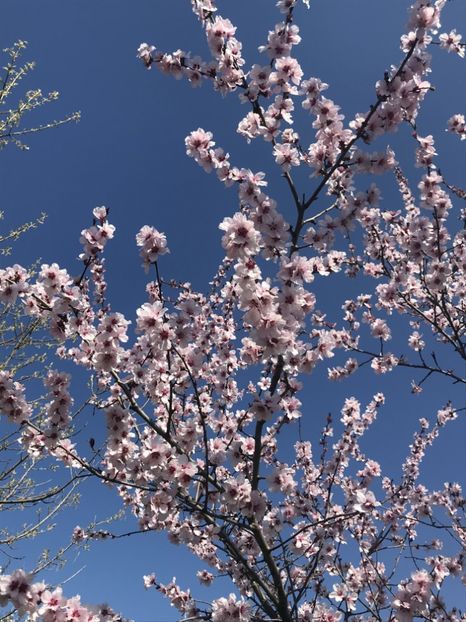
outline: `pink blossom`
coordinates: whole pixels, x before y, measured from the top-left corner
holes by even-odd
[[[443,33],[439,35],[440,47],[447,50],[448,53],[453,52],[457,54],[462,58],[466,57],[465,56],[465,50],[466,46],[465,43],[461,43],[462,36],[454,29],[448,33]]]
[[[220,598],[212,602],[212,618],[213,622],[249,622],[250,618],[250,607],[244,600],[238,600],[234,594],[230,594],[228,598]]]
[[[147,272],[150,264],[155,263],[160,255],[163,255],[169,252],[166,236],[153,227],[145,225],[140,230],[136,236],[137,245],[142,248],[140,254],[143,260],[143,264]]]
[[[247,219],[243,214],[238,212],[231,218],[225,218],[219,226],[225,233],[222,239],[222,245],[226,252],[228,257],[233,259],[242,258],[257,254],[259,250],[260,236],[259,232],[255,228],[253,222]]]
[[[275,162],[280,166],[286,171],[290,170],[291,166],[299,166],[300,160],[299,153],[297,149],[288,143],[284,143],[282,144],[276,144],[274,147]]]
[[[141,59],[147,68],[150,69],[153,62],[152,54],[155,50],[155,47],[146,43],[141,43],[137,51],[138,52],[137,56]]]
[[[448,131],[456,134],[460,136],[461,140],[466,140],[466,128],[465,119],[464,115],[460,114],[456,114],[451,117],[448,121]]]

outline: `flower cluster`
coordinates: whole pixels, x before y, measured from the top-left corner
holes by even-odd
[[[457,134],[461,140],[466,140],[466,131],[465,116],[461,114],[456,114],[451,117],[448,121],[448,131]]]
[[[83,252],[80,256],[81,259],[88,260],[94,257],[103,250],[108,240],[112,239],[115,230],[114,226],[108,223],[107,218],[108,210],[104,207],[98,207],[94,209],[93,214],[96,221],[96,224],[82,231],[80,241],[83,245]]]
[[[136,236],[137,245],[142,248],[140,253],[143,260],[143,264],[146,271],[148,270],[150,265],[157,261],[158,257],[169,252],[167,244],[166,236],[152,227],[147,226],[143,226]]]
[[[16,570],[10,575],[0,575],[0,606],[12,605],[17,611],[20,616],[28,615],[33,619],[42,619],[51,622],[122,622],[122,617],[106,605],[91,608],[82,604],[79,596],[68,598],[64,597],[60,586],[54,589],[41,582],[32,583],[32,576],[27,574],[22,570]]]
[[[16,302],[18,295],[26,291],[28,274],[26,270],[18,265],[16,264],[0,271],[0,288],[1,292],[0,297],[1,302],[5,304],[13,304]]]
[[[413,618],[421,615],[428,610],[427,604],[432,600],[431,588],[433,583],[431,577],[425,570],[421,570],[412,574],[411,580],[399,585],[399,590],[393,603],[393,605],[397,613],[397,619],[401,622],[410,622]]]
[[[29,419],[32,412],[32,408],[25,398],[25,391],[24,387],[21,383],[14,381],[9,373],[1,371],[0,374],[0,411],[8,417],[10,421],[17,424],[21,424]]]
[[[234,594],[230,594],[228,598],[221,598],[212,602],[212,618],[213,622],[249,622],[250,618],[250,606],[242,600],[238,600]]]
[[[62,372],[49,371],[44,380],[44,385],[48,391],[50,399],[41,418],[40,427],[27,420],[23,422],[28,424],[23,429],[20,441],[30,455],[36,458],[48,453],[59,459],[65,464],[71,466],[79,466],[79,462],[74,457],[75,446],[68,437],[70,433],[71,416],[70,411],[73,401],[69,392],[70,376]]]

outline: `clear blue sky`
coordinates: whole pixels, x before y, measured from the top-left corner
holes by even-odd
[[[11,147],[1,154],[2,207],[8,228],[47,211],[48,219],[43,227],[17,244],[14,260],[26,265],[40,256],[45,263],[55,261],[78,273],[79,231],[90,223],[91,209],[99,204],[108,206],[118,234],[107,250],[112,308],[134,319],[134,309],[144,301],[145,278],[133,239],[142,224],[150,224],[166,232],[172,253],[162,259],[164,275],[189,281],[204,290],[221,256],[219,221],[236,211],[236,192],[225,190],[213,175],[208,176],[185,156],[184,137],[198,127],[213,131],[217,143],[230,152],[233,164],[267,172],[271,193],[287,211],[288,196],[267,145],[255,143],[249,146],[234,131],[246,110],[235,94],[224,100],[205,83],[201,89],[191,89],[187,83],[174,81],[154,70],[147,72],[135,57],[139,42],[146,41],[167,52],[180,48],[209,58],[204,35],[186,0],[141,0],[134,2],[119,0],[2,0],[0,15],[0,41],[5,48],[21,37],[30,43],[24,59],[37,61],[37,68],[21,87],[61,91],[61,99],[30,119],[33,124],[81,109],[82,122],[30,138],[30,152],[21,153]],[[310,12],[300,5],[295,14],[304,40],[296,50],[306,77],[317,76],[331,85],[327,95],[338,103],[348,119],[374,102],[374,83],[391,64],[400,61],[399,37],[404,31],[408,0],[312,0]],[[65,586],[68,594],[81,593],[83,602],[108,601],[115,609],[140,622],[174,620],[179,617],[157,593],[143,591],[142,575],[153,571],[166,582],[175,574],[182,585],[191,586],[196,563],[182,549],[168,545],[163,536],[143,535],[121,541],[96,544],[49,579],[58,582],[86,564],[86,568]],[[410,373],[405,370],[381,379],[366,371],[342,385],[323,384],[324,370],[307,379],[303,430],[314,439],[328,411],[338,413],[345,395],[356,395],[365,403],[375,391],[385,390],[389,402],[368,441],[372,455],[396,475],[419,416],[432,414],[452,393],[447,382],[432,381],[424,395],[413,398],[409,391]],[[435,49],[432,82],[438,89],[429,95],[419,123],[420,135],[434,133],[443,173],[451,184],[463,185],[466,161],[459,140],[443,131],[449,116],[465,110],[462,60]],[[218,1],[219,12],[238,26],[237,36],[243,42],[246,63],[265,62],[256,49],[280,17],[273,0]],[[451,460],[456,464],[457,479],[464,479],[464,425],[457,423],[453,432],[440,441],[426,462],[426,479],[438,485],[451,476]],[[94,484],[83,491],[83,506],[62,516],[58,533],[108,514],[119,507],[115,492]],[[413,143],[406,128],[389,138],[403,167],[412,173]],[[458,0],[447,5],[443,31],[465,23],[465,4]],[[383,193],[394,209],[401,206],[393,187],[382,182]],[[321,290],[322,299],[330,305],[342,304],[334,292]],[[194,585],[200,598],[211,599],[211,593]],[[303,176],[305,191],[313,182]],[[465,397],[456,389],[456,402]],[[131,518],[125,523],[130,530],[134,522]]]

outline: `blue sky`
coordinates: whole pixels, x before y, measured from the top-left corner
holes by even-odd
[[[233,164],[267,172],[270,192],[285,210],[292,209],[284,183],[274,165],[269,146],[258,142],[248,146],[234,130],[246,110],[235,94],[223,99],[206,84],[199,90],[146,69],[135,59],[139,42],[146,41],[167,52],[180,48],[208,58],[204,35],[186,0],[132,2],[120,0],[2,0],[0,17],[0,40],[5,48],[21,37],[30,43],[24,58],[37,60],[37,68],[19,89],[60,90],[60,100],[30,117],[31,125],[81,110],[82,122],[30,138],[28,153],[9,148],[1,154],[0,182],[7,229],[46,211],[47,224],[18,242],[13,260],[26,265],[40,256],[44,262],[57,261],[78,274],[79,231],[90,223],[93,206],[110,206],[110,218],[118,233],[106,252],[112,307],[134,320],[134,309],[145,300],[145,278],[133,237],[144,223],[166,232],[172,253],[162,259],[164,275],[189,281],[204,291],[222,255],[218,222],[237,209],[236,191],[224,189],[214,176],[205,175],[185,154],[184,137],[198,127],[213,131],[216,142],[230,152]],[[312,0],[310,12],[300,5],[295,14],[304,40],[296,51],[306,77],[317,76],[331,85],[327,95],[339,104],[348,119],[374,102],[374,83],[391,64],[400,61],[399,36],[403,33],[409,2],[400,0]],[[154,592],[144,592],[141,575],[154,571],[166,582],[175,574],[183,585],[190,586],[196,565],[185,551],[166,544],[163,536],[145,535],[113,542],[97,543],[49,579],[56,582],[87,566],[65,586],[68,593],[81,593],[84,602],[106,601],[133,620],[157,622],[179,619],[176,612]],[[410,373],[404,369],[382,379],[366,370],[346,383],[328,386],[323,369],[306,380],[304,432],[315,439],[328,411],[337,414],[346,395],[357,395],[365,403],[375,391],[386,391],[389,402],[367,440],[370,454],[397,475],[419,415],[431,415],[452,393],[446,381],[432,380],[424,394],[414,399],[409,392]],[[429,94],[419,124],[420,135],[434,133],[443,173],[451,184],[463,185],[466,161],[458,139],[444,132],[448,117],[465,109],[463,60],[435,49],[432,80],[437,90]],[[219,12],[237,25],[247,63],[266,62],[256,51],[280,17],[273,0],[218,1]],[[456,422],[454,431],[441,439],[425,463],[426,479],[438,485],[451,475],[451,460],[464,476],[464,424]],[[54,543],[60,541],[60,534],[119,508],[115,493],[95,483],[83,488],[83,506],[62,516]],[[389,138],[404,169],[418,178],[412,165],[414,145],[406,128]],[[465,3],[454,0],[446,7],[443,31],[465,23]],[[391,184],[381,182],[385,199],[399,209],[399,198]],[[341,302],[335,292],[319,285],[324,303],[337,307]],[[300,179],[306,191],[313,185],[304,174]],[[209,599],[211,594],[199,588],[199,597]],[[457,402],[465,393],[455,389]],[[135,524],[127,519],[128,530]]]

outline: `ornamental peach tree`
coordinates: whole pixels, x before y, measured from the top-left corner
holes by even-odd
[[[20,301],[29,315],[46,323],[57,344],[57,365],[43,380],[50,399],[39,417],[28,399],[27,387],[5,372],[0,377],[0,410],[13,424],[21,427],[21,444],[33,457],[53,456],[81,476],[98,478],[116,489],[123,504],[131,509],[140,530],[165,532],[172,542],[186,546],[204,565],[197,578],[205,586],[228,576],[231,590],[208,603],[197,600],[195,587],[160,582],[156,574],[144,576],[145,586],[164,593],[183,619],[222,622],[272,621],[291,622],[364,622],[459,621],[462,615],[443,588],[461,579],[464,561],[464,502],[459,484],[452,481],[437,489],[424,485],[419,468],[428,448],[465,407],[446,398],[444,408],[423,415],[398,477],[382,472],[380,464],[364,451],[361,440],[383,409],[386,397],[377,390],[362,401],[349,395],[342,404],[340,421],[328,418],[320,438],[305,438],[293,431],[310,412],[302,386],[317,367],[326,367],[330,381],[343,380],[369,364],[376,376],[403,367],[420,376],[411,389],[418,394],[427,378],[437,375],[449,390],[453,384],[464,388],[466,261],[464,191],[448,182],[440,172],[434,137],[425,133],[420,110],[431,89],[431,50],[464,56],[465,46],[456,31],[441,32],[441,15],[449,9],[445,0],[418,0],[410,7],[406,33],[401,36],[401,56],[377,81],[373,101],[349,122],[326,93],[328,85],[319,77],[305,76],[293,49],[300,43],[297,0],[278,0],[281,18],[259,49],[261,64],[247,65],[232,21],[219,15],[213,0],[192,0],[192,8],[206,36],[212,58],[207,61],[180,50],[167,54],[144,42],[137,52],[145,66],[198,86],[206,81],[224,96],[236,92],[247,109],[236,130],[248,141],[266,140],[289,193],[292,210],[284,210],[268,192],[266,174],[237,166],[209,130],[197,128],[186,137],[186,152],[203,170],[238,192],[238,211],[219,222],[225,256],[208,287],[198,293],[189,283],[173,281],[164,274],[164,255],[169,252],[167,237],[151,225],[143,226],[135,237],[147,278],[147,298],[129,319],[111,309],[105,275],[104,248],[116,233],[106,206],[93,210],[93,224],[81,232],[82,273],[74,278],[59,264],[43,264],[36,279],[18,264],[0,271],[0,296],[5,305]],[[52,621],[116,617],[110,610],[84,610],[18,572],[1,580],[0,596],[34,617]],[[93,389],[88,402],[105,414],[106,442],[83,449],[72,435],[74,418],[71,376],[60,369],[60,359],[87,370]],[[378,138],[407,127],[412,138],[413,161],[421,172],[421,182],[413,189],[392,148],[376,151]],[[320,279],[332,285],[337,273],[352,280],[354,294],[345,301],[339,317],[331,317],[320,305],[314,284]],[[392,176],[399,190],[399,204],[385,206],[377,183],[367,177]],[[306,142],[294,127],[294,111],[301,105],[308,113],[313,140]],[[445,129],[465,139],[464,117],[459,113],[445,120]],[[75,528],[76,542],[113,536],[110,532]],[[409,333],[403,354],[389,343],[402,324]],[[302,189],[293,176],[298,166],[311,178]]]

